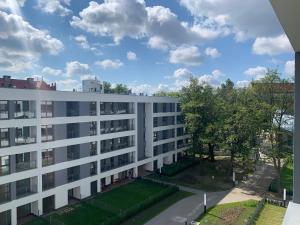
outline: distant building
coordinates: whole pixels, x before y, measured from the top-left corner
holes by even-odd
[[[102,85],[100,81],[99,81],[95,78],[96,79],[91,79],[83,80],[82,83],[82,91],[85,92],[93,92],[104,93],[103,85]]]
[[[26,80],[18,79],[12,79],[11,76],[4,75],[3,78],[0,78],[0,87],[8,88],[27,89],[49,90],[56,90],[56,85],[57,84],[53,83],[50,85],[43,81],[44,80],[38,81],[34,80],[34,78],[27,78]]]

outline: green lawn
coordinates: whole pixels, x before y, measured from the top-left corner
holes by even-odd
[[[181,200],[192,195],[191,193],[180,191],[179,191],[164,199],[158,203],[144,210],[128,220],[125,222],[121,224],[124,225],[142,225],[144,224],[152,218],[159,214],[163,211],[168,208],[172,205]]]
[[[284,216],[286,209],[286,208],[281,207],[269,204],[265,204],[256,222],[256,225],[281,225],[283,221]]]
[[[281,171],[282,185],[282,187],[286,188],[288,192],[291,192],[293,189],[293,163],[288,163],[284,165]]]
[[[209,225],[242,225],[246,224],[247,220],[254,212],[258,204],[258,202],[253,200],[248,201],[218,205],[208,210],[207,214],[202,214],[198,219],[197,221],[202,225],[204,224]]]
[[[228,170],[230,169],[230,163],[228,159],[220,159],[213,163],[209,162],[208,160],[200,161],[200,163],[188,168],[173,176],[155,175],[150,175],[151,178],[157,179],[184,186],[209,191],[219,191],[231,189],[232,185]]]
[[[144,206],[148,200],[148,202],[160,196],[165,193],[170,193],[170,187],[149,181],[142,180],[138,180],[112,190],[108,192],[100,194],[88,200],[82,201],[80,203],[66,207],[71,209],[68,213],[63,210],[60,210],[51,215],[52,220],[57,220],[67,225],[99,225],[110,218],[115,218],[119,214],[124,214],[132,209],[133,213],[140,206]],[[48,225],[49,216],[41,219],[39,218],[25,225]]]

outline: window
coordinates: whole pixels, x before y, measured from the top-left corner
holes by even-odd
[[[41,104],[41,117],[44,118],[48,118],[53,117],[53,102],[51,101],[42,101]]]
[[[10,190],[10,183],[8,183],[6,184],[0,185],[0,203],[4,203],[5,202],[10,201],[11,197]]]
[[[42,125],[41,128],[42,142],[52,141],[53,139],[53,125]]]
[[[45,174],[42,177],[42,186],[43,190],[46,190],[54,187],[55,183],[55,179],[54,172],[49,173]]]
[[[74,181],[79,180],[80,168],[79,166],[75,166],[77,167],[72,167],[67,169],[68,177],[68,182],[70,182]]]
[[[67,160],[75,160],[80,158],[80,145],[69,145],[71,146],[67,146]]]
[[[90,102],[90,116],[96,116],[97,115],[97,111],[96,102]]]
[[[9,136],[9,128],[1,128],[0,131],[0,148],[7,147],[10,145]]]
[[[6,210],[8,211],[1,212],[0,215],[0,222],[1,222],[0,224],[3,225],[11,225],[11,210]]]
[[[8,109],[8,101],[0,101],[0,120],[8,119],[9,118]]]
[[[33,132],[33,127],[16,127],[15,130],[15,144],[18,145],[26,144],[35,143],[35,137],[31,135]]]
[[[92,156],[97,155],[97,142],[90,142],[90,156]]]
[[[97,173],[97,162],[94,162],[90,163],[90,176],[96,175]]]
[[[0,158],[0,176],[6,175],[10,173],[10,157],[8,156],[3,156],[1,157]]]
[[[19,119],[30,118],[34,118],[35,116],[35,102],[33,101],[23,101],[17,100],[19,101],[14,101],[15,108],[14,117],[14,118]]]
[[[97,134],[97,122],[93,121],[95,122],[91,122],[89,123],[90,125],[90,136],[98,135]]]
[[[45,166],[53,165],[54,163],[54,149],[45,149],[47,150],[43,150],[42,155],[42,164],[43,168]]]
[[[30,152],[26,153],[24,153],[15,155],[16,163],[16,169],[17,171],[21,171],[25,170],[30,169]]]

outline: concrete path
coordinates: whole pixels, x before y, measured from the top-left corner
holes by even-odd
[[[267,190],[268,187],[275,175],[274,168],[270,165],[264,165],[259,167],[255,173],[246,181],[231,190],[227,191],[215,192],[211,192],[207,193],[207,206],[208,208],[217,204],[221,204],[226,203],[242,201],[253,199],[256,200],[260,200]],[[203,203],[203,198],[204,192],[200,190],[179,186],[180,190],[187,191],[195,194],[176,203],[146,223],[145,225],[184,225],[186,220],[190,221],[194,220],[202,214],[204,210]]]

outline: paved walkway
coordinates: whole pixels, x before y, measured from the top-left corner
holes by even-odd
[[[274,177],[275,173],[274,168],[270,165],[264,165],[259,167],[255,173],[245,182],[242,183],[235,188],[228,191],[213,192],[207,193],[207,206],[208,208],[217,204],[221,204],[225,203],[241,201],[253,199],[258,201],[264,195],[270,183]],[[145,225],[184,225],[186,220],[190,221],[195,220],[198,216],[202,214],[204,210],[203,205],[203,198],[204,192],[200,190],[179,186],[181,190],[190,192],[195,194],[176,203],[146,223]]]

